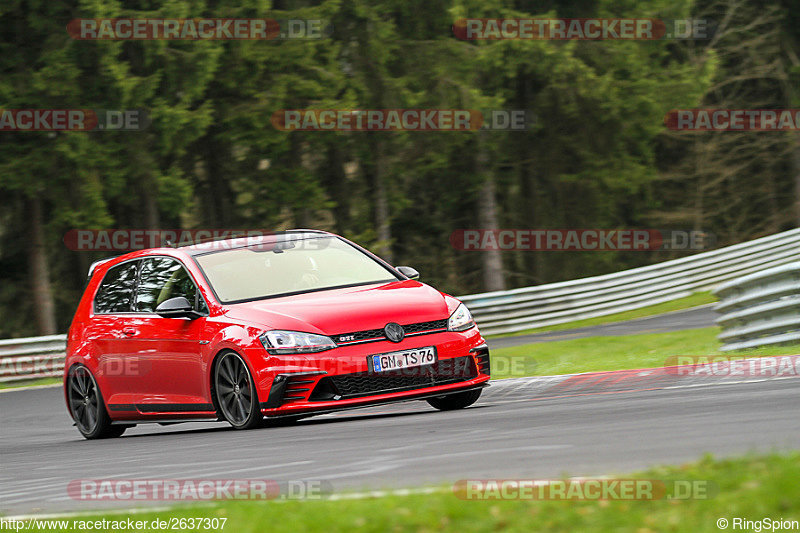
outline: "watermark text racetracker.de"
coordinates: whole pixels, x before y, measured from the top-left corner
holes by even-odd
[[[784,131],[800,131],[800,109],[683,109],[672,110],[665,115],[664,122],[668,129],[676,131],[715,132],[741,132],[748,131],[761,132]]]
[[[306,239],[302,234],[277,234],[271,230],[257,229],[118,229],[72,229],[65,233],[63,240],[68,249],[75,251],[128,251],[171,246],[176,247],[192,245],[203,249],[216,250],[239,248],[245,246],[252,246],[264,251],[283,246],[307,249],[321,249],[328,245],[329,239]]]
[[[626,251],[683,250],[688,251],[705,250],[713,247],[716,243],[716,236],[708,231],[694,230],[628,229],[460,229],[453,232],[450,237],[450,243],[458,251],[607,251],[611,250]]]
[[[271,122],[275,128],[281,131],[342,131],[346,132],[375,131],[417,131],[426,132],[494,130],[507,131],[524,131],[530,129],[535,123],[535,117],[532,112],[518,109],[500,109],[486,110],[464,109],[401,109],[282,109],[274,112],[271,118]]]
[[[268,479],[76,479],[67,484],[67,494],[72,500],[87,501],[178,501],[263,500],[321,499],[333,493],[331,482],[323,480],[306,480],[280,481]]]
[[[67,24],[67,31],[70,37],[77,40],[254,40],[322,39],[329,37],[333,31],[333,27],[329,21],[320,19],[225,18],[196,18],[178,19],[156,18],[109,18],[107,19],[74,19]]]
[[[712,21],[704,19],[671,19],[629,18],[463,18],[455,21],[453,31],[455,37],[464,40],[649,40],[672,39],[707,39],[713,36],[715,25]]]
[[[638,500],[674,500],[707,499],[714,497],[718,492],[718,487],[713,482],[706,480],[629,479],[600,477],[595,478],[543,479],[470,479],[460,480],[455,483],[452,490],[458,498],[466,500],[546,500],[581,501]]]
[[[22,132],[45,131],[49,132],[68,131],[84,132],[95,131],[137,131],[145,129],[150,123],[148,115],[144,110],[137,109],[127,110],[71,109],[34,109],[0,109],[0,132]]]
[[[20,378],[58,375],[59,373],[63,372],[64,364],[64,354],[43,354],[41,355],[26,355],[0,358],[0,378],[10,378],[8,377]]]
[[[0,378],[24,378],[54,376],[61,375],[64,370],[64,354],[26,355],[0,358]],[[139,378],[149,375],[158,359],[158,355],[134,355],[128,354],[124,356],[108,355],[100,361],[96,370],[98,377],[114,377]],[[526,356],[493,355],[490,361],[491,373],[508,377],[534,375],[538,366],[538,361]],[[437,377],[450,377],[468,379],[475,377],[469,364],[458,358],[439,359],[435,364],[435,373]],[[396,380],[398,376],[423,378],[430,377],[430,369],[426,366],[412,366],[375,374],[372,379]],[[335,374],[343,374],[352,371],[351,364],[346,361],[337,359],[328,365],[327,370]],[[316,372],[320,370],[318,362],[311,360],[303,360],[294,365],[295,371],[303,371]],[[333,339],[337,344],[344,345],[350,342],[347,335],[334,335]]]
[[[800,376],[800,355],[785,355],[743,359],[739,356],[707,356],[675,355],[667,358],[664,365],[666,374],[678,376],[707,377],[796,377]]]

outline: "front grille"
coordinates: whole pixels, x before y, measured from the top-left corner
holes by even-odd
[[[443,319],[445,320],[432,321],[413,324],[403,326],[405,330],[406,335],[430,330],[447,329],[447,319]]]
[[[360,342],[369,339],[381,339],[385,338],[384,329],[373,329],[371,330],[366,330],[357,332],[338,335],[333,336],[334,340],[339,344],[356,342]],[[341,341],[338,339],[349,339],[345,341]]]
[[[468,356],[441,360],[429,366],[409,368],[397,371],[377,373],[364,372],[325,377],[321,379],[309,398],[310,401],[323,401],[354,398],[378,394],[418,389],[467,381],[477,376],[477,371],[473,358]]]
[[[383,328],[366,330],[355,332],[332,335],[333,340],[340,346],[358,343],[367,342],[380,341],[386,339],[385,333]],[[432,321],[403,325],[406,335],[417,334],[425,332],[433,333],[447,329],[447,319]]]

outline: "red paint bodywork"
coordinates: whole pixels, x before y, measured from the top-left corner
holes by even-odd
[[[321,353],[297,355],[269,355],[257,337],[265,331],[275,329],[302,331],[333,336],[344,333],[382,328],[390,321],[405,324],[447,319],[461,302],[418,281],[406,279],[382,284],[329,290],[235,304],[220,304],[192,256],[181,248],[161,248],[133,252],[103,263],[94,271],[79,304],[68,334],[65,376],[73,365],[84,364],[94,376],[106,405],[117,406],[108,412],[112,420],[137,422],[217,418],[211,385],[214,358],[223,350],[234,350],[243,357],[253,377],[260,403],[266,402],[274,378],[279,374],[320,371],[311,387],[323,376],[368,371],[367,355],[435,345],[439,360],[473,355],[470,350],[485,343],[476,326],[464,332],[444,332],[407,337],[398,344],[387,340],[339,347]],[[200,318],[163,318],[153,313],[94,314],[93,298],[109,267],[125,261],[155,255],[176,258],[186,267],[209,307],[209,316]],[[294,402],[271,409],[261,409],[265,417],[320,412],[433,395],[442,392],[474,388],[489,381],[489,375],[480,373],[473,379],[455,384],[335,401]],[[159,404],[197,405],[198,410],[159,410]]]

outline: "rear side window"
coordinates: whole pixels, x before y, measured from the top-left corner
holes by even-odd
[[[132,311],[132,301],[138,261],[131,261],[110,268],[106,274],[97,292],[94,302],[94,313],[123,313]]]
[[[198,311],[207,312],[206,306],[191,277],[181,263],[174,259],[163,257],[154,257],[143,261],[136,293],[135,310],[139,312],[154,312],[157,306],[168,299],[182,296],[188,299]]]

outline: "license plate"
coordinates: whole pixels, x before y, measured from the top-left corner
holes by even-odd
[[[371,368],[374,372],[382,372],[395,370],[432,364],[436,362],[436,351],[434,346],[415,348],[415,349],[372,355],[368,358]]]

